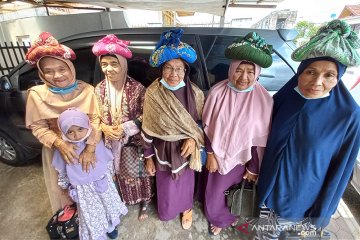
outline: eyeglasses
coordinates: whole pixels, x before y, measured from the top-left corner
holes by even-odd
[[[163,68],[163,72],[168,73],[172,73],[174,70],[176,74],[184,74],[185,70],[185,69],[180,67],[174,68],[170,66],[164,66]]]

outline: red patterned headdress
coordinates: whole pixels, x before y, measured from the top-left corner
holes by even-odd
[[[73,50],[66,46],[58,43],[58,41],[53,37],[51,33],[47,32],[42,32],[39,36],[39,38],[34,41],[31,47],[27,53],[25,58],[28,63],[32,65],[36,64],[42,57],[46,56],[64,58],[62,59],[75,60],[76,56]]]

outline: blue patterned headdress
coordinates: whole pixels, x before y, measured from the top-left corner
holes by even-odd
[[[149,61],[150,65],[154,67],[159,67],[164,63],[170,60],[180,58],[189,63],[193,63],[197,58],[195,50],[189,45],[180,41],[180,39],[183,34],[183,29],[173,29],[162,33],[160,40],[157,44],[155,49],[151,55]]]

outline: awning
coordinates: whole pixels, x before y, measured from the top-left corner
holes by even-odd
[[[132,9],[138,9],[158,11],[169,11],[186,12],[196,12],[207,13],[220,16],[224,16],[227,8],[229,7],[276,8],[277,4],[284,0],[106,0],[102,1],[96,0],[37,0],[29,1],[31,0],[24,1],[2,0],[0,3],[0,12],[4,13],[5,12],[14,11],[25,8],[34,7],[43,7],[45,6],[50,7],[82,9],[96,9],[100,7],[105,8]]]

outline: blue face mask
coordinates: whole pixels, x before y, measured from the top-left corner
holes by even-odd
[[[308,98],[303,95],[298,88],[299,87],[295,87],[294,89],[299,95],[305,99],[309,100],[314,99],[318,99],[327,97],[331,94],[329,93],[328,93],[320,97],[316,98]]]
[[[161,82],[163,86],[169,90],[174,91],[186,86],[185,82],[183,80],[176,86],[175,87],[171,86],[162,78],[160,81],[160,84]]]
[[[76,89],[77,88],[77,84],[78,84],[76,80],[74,83],[68,86],[63,88],[55,87],[49,87],[49,89],[52,93],[57,94],[63,95],[69,93],[70,93]]]
[[[229,81],[227,85],[229,87],[233,90],[239,93],[242,92],[249,92],[253,90],[254,89],[254,85],[253,85],[248,88],[244,90],[240,90],[235,87],[232,82]]]

